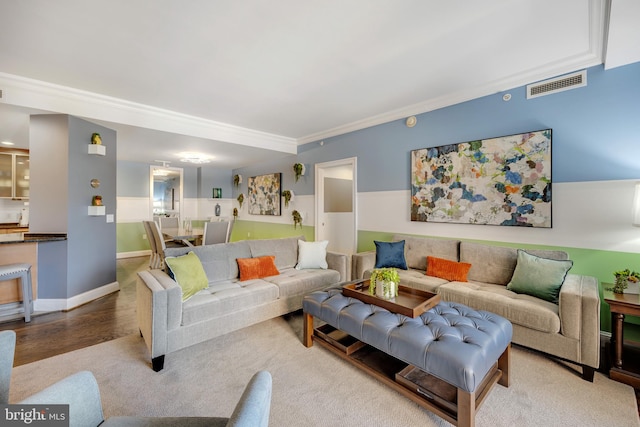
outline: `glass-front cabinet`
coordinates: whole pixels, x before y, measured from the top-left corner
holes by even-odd
[[[28,150],[14,150],[0,149],[0,198],[25,199],[29,199],[29,175],[30,171]]]
[[[5,198],[11,198],[13,194],[13,154],[0,152],[0,197]]]

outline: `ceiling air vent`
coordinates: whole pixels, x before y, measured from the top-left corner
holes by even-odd
[[[586,86],[587,84],[586,70],[551,79],[527,85],[527,99],[530,99],[576,88]]]

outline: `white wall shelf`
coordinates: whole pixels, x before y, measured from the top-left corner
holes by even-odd
[[[88,215],[91,216],[104,216],[106,213],[106,207],[104,206],[88,206]]]
[[[94,155],[98,155],[105,156],[106,154],[106,146],[102,145],[94,144],[89,144],[88,147],[88,153]]]

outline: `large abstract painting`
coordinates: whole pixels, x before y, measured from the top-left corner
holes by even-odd
[[[418,221],[551,228],[551,129],[537,131],[411,151],[411,221]]]
[[[249,204],[248,206],[249,214],[258,215],[281,215],[281,173],[275,173],[271,174],[263,175],[248,178],[248,196]]]

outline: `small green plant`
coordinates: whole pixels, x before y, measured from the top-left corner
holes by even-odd
[[[234,220],[237,219],[238,215],[238,209],[236,208],[233,209],[233,214]]]
[[[233,178],[234,185],[237,187],[242,183],[242,175],[239,174],[235,174]]]
[[[293,169],[295,174],[295,180],[296,182],[299,180],[300,176],[304,175],[305,171],[305,167],[304,164],[300,163],[296,163],[293,165]]]
[[[241,210],[242,206],[242,205],[244,201],[244,196],[242,193],[238,195],[237,200],[239,202],[240,208]]]
[[[302,217],[300,213],[296,210],[295,209],[292,213],[292,216],[294,224],[294,228],[296,228],[299,223],[301,227],[302,225]]]
[[[640,273],[628,269],[618,271],[614,272],[615,284],[613,290],[614,293],[624,293],[624,291],[627,287],[629,282],[637,283],[640,279]]]
[[[370,278],[369,293],[372,295],[381,294],[383,298],[392,298],[398,295],[398,284],[400,280],[398,271],[394,268],[378,268],[373,270]],[[376,286],[382,286],[382,292],[376,293]]]
[[[294,193],[290,190],[284,190],[282,193],[285,203],[285,207],[287,207],[289,206],[289,202],[293,199],[294,195]]]

